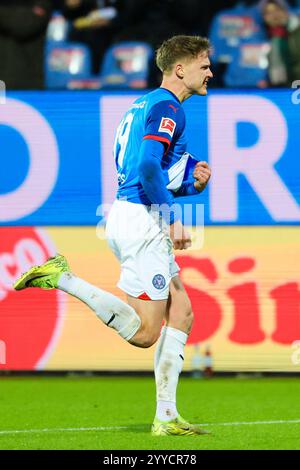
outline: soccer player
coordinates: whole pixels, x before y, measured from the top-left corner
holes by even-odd
[[[76,297],[88,305],[106,325],[116,330],[122,338],[137,347],[148,348],[158,340],[154,365],[157,395],[157,407],[152,429],[152,435],[185,435],[204,434],[203,429],[189,423],[179,415],[176,406],[176,389],[184,358],[184,348],[192,325],[193,315],[190,301],[178,274],[179,268],[175,261],[173,249],[184,250],[192,244],[190,236],[172,209],[174,197],[197,194],[205,188],[211,174],[208,164],[202,161],[190,164],[193,159],[186,151],[185,116],[181,103],[193,95],[207,95],[207,82],[213,76],[210,67],[208,40],[197,36],[173,36],[164,42],[157,51],[156,62],[163,74],[163,79],[160,87],[136,100],[125,115],[118,128],[114,149],[119,185],[117,196],[107,220],[106,235],[110,246],[121,263],[121,275],[118,285],[127,295],[128,303],[105,291],[86,282],[72,273],[65,259],[61,254],[49,259],[44,265],[33,267],[15,283],[14,288],[20,290],[29,287],[38,287],[46,289],[58,288]],[[192,169],[192,178],[185,177],[189,164]],[[164,319],[166,325],[161,328]]]

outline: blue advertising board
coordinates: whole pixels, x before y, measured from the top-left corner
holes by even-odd
[[[9,93],[4,104],[0,104],[0,225],[30,225],[34,226],[65,225],[96,225],[99,221],[99,206],[110,204],[114,198],[117,183],[112,152],[115,130],[123,114],[138,94],[134,93],[109,93],[93,92],[21,92]],[[287,90],[247,91],[210,91],[208,97],[193,97],[183,103],[187,118],[188,150],[200,160],[207,160],[212,168],[213,176],[206,192],[185,201],[192,204],[203,203],[205,208],[205,223],[215,225],[255,225],[300,224],[300,165],[299,161],[300,125],[300,92],[296,89]]]

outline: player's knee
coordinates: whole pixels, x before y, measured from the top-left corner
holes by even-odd
[[[154,331],[149,328],[145,328],[141,335],[140,342],[142,348],[148,348],[155,344],[158,339],[159,335],[159,332]]]
[[[160,330],[157,330],[153,328],[152,329],[150,325],[143,323],[142,324],[137,334],[131,339],[130,343],[138,347],[143,348],[148,348],[155,344],[158,339],[160,334]]]
[[[147,336],[149,337],[145,337],[142,342],[141,345],[142,348],[149,348],[155,344],[158,338],[153,336]]]

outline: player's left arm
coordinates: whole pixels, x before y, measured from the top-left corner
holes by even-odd
[[[196,195],[203,191],[207,185],[211,176],[211,170],[207,162],[203,161],[199,161],[195,166],[193,173],[193,180],[185,181],[177,191],[172,191],[175,198],[180,197]]]
[[[193,172],[193,176],[195,180],[193,184],[195,188],[199,193],[203,191],[206,187],[208,183],[211,176],[211,169],[208,164],[208,163],[204,161],[201,161],[196,164]]]

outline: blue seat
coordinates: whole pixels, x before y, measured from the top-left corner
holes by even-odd
[[[214,17],[209,36],[213,46],[213,49],[211,57],[212,62],[217,63],[230,63],[233,59],[239,46],[242,41],[262,41],[266,39],[266,34],[262,23],[262,19],[258,6],[248,7],[242,4],[238,4],[234,8],[223,10]]]
[[[149,64],[153,56],[153,49],[149,44],[142,42],[135,42],[129,41],[127,42],[121,42],[112,46],[106,51],[100,73],[101,86],[107,88],[144,88],[148,86]]]
[[[47,89],[67,89],[72,80],[82,80],[90,78],[91,74],[91,53],[86,45],[79,43],[59,43],[57,44],[52,42],[47,44],[45,58],[45,81]]]
[[[259,82],[266,81],[268,76],[268,54],[270,50],[270,46],[268,42],[251,41],[243,40],[234,52],[232,56],[232,60],[228,66],[224,76],[224,82],[227,87],[258,87]]]

